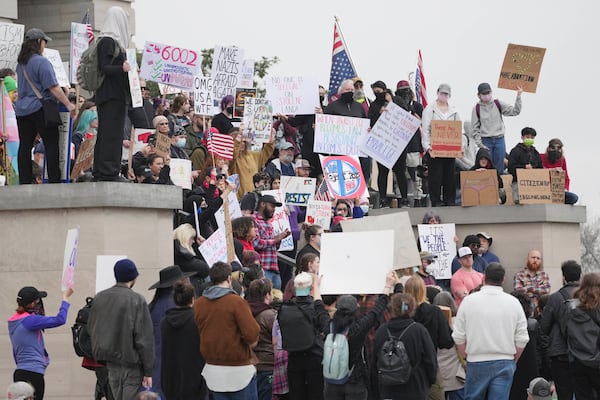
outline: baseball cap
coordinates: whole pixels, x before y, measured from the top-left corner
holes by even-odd
[[[539,377],[535,378],[531,381],[527,391],[532,397],[535,400],[550,400],[552,397],[552,393],[551,388],[549,382],[543,378]]]
[[[478,237],[482,237],[484,238],[489,242],[489,246],[491,246],[492,242],[492,237],[490,235],[485,232],[479,232],[476,234]]]
[[[472,255],[472,252],[470,248],[465,246],[458,249],[458,257],[461,258],[468,255]]]
[[[48,36],[46,35],[44,31],[38,28],[31,28],[26,32],[25,37],[26,40],[33,40],[42,39],[46,41],[51,41],[52,39]]]
[[[482,83],[478,85],[478,94],[484,94],[489,93],[492,91],[491,87],[489,83]]]
[[[294,148],[294,145],[289,142],[285,141],[279,145],[279,149],[282,150],[284,150]]]
[[[301,168],[307,168],[312,169],[312,168],[308,160],[304,159],[298,159],[295,164],[294,168],[296,169]]]
[[[271,203],[272,204],[277,207],[283,206],[282,205],[282,203],[278,202],[273,195],[264,195],[259,198],[259,202]]]
[[[426,259],[432,261],[436,258],[438,257],[438,256],[427,251],[421,251],[420,254],[420,258],[422,259]]]
[[[311,273],[303,272],[299,274],[294,278],[294,287],[296,296],[307,296],[309,295],[313,280]]]
[[[355,297],[350,295],[341,295],[337,300],[336,305],[336,309],[338,310],[342,310],[349,313],[353,313],[357,310],[358,306],[357,301]]]
[[[410,88],[410,85],[408,81],[404,80],[400,80],[397,84],[397,89],[401,89]]]
[[[449,84],[443,83],[444,84],[440,84],[437,91],[440,93],[445,93],[449,95],[451,95],[451,88]]]
[[[47,297],[47,292],[43,291],[39,291],[34,287],[30,286],[26,286],[19,290],[17,297],[17,303],[21,306],[25,306],[39,299]]]

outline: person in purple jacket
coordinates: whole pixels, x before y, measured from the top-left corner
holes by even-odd
[[[44,329],[57,327],[65,324],[70,303],[67,301],[73,292],[72,288],[66,289],[63,294],[60,310],[56,316],[45,316],[43,307],[42,298],[47,297],[47,292],[39,291],[34,287],[28,286],[23,288],[18,292],[17,299],[18,306],[15,313],[8,319],[8,328],[13,350],[13,356],[16,364],[16,368],[13,375],[13,382],[24,381],[31,383],[35,390],[35,400],[43,400],[45,388],[44,374],[49,362],[49,357],[44,344],[43,334]]]

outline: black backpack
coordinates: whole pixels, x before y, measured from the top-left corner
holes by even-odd
[[[595,319],[593,313],[576,307],[578,303],[573,300],[569,300],[571,308],[568,314],[569,318],[567,322],[567,340],[570,358],[571,356],[585,366],[597,369],[600,369],[600,322]]]
[[[73,339],[73,346],[76,354],[81,357],[93,358],[91,339],[87,326],[89,315],[93,301],[92,297],[86,297],[86,303],[78,312],[75,322],[71,328]]]
[[[378,356],[377,365],[378,379],[380,385],[389,386],[404,384],[408,382],[412,374],[413,368],[405,348],[404,344],[401,340],[402,336],[416,323],[414,321],[406,327],[399,337],[393,337],[386,326],[388,337],[379,352]]]
[[[293,300],[283,302],[277,316],[282,338],[282,348],[288,352],[305,351],[311,349],[315,343],[316,335],[312,320],[309,314],[299,305]]]

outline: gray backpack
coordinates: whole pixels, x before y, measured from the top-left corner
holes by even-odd
[[[102,84],[104,79],[104,75],[100,70],[99,66],[98,53],[97,49],[99,40],[95,40],[83,53],[80,60],[80,64],[77,70],[77,82],[81,88],[91,92],[96,91]],[[121,49],[120,45],[115,40],[115,47],[111,62],[115,60],[120,53]]]

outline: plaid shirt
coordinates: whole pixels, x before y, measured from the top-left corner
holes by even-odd
[[[264,220],[261,214],[255,212],[254,216],[258,229],[257,236],[253,243],[255,250],[259,253],[261,264],[264,270],[268,270],[278,272],[277,245],[274,236],[274,231],[273,227],[269,221]]]
[[[540,295],[549,294],[551,290],[550,285],[550,280],[548,275],[545,271],[539,270],[533,274],[526,268],[516,273],[514,277],[514,289],[524,289],[531,297],[535,294]]]

